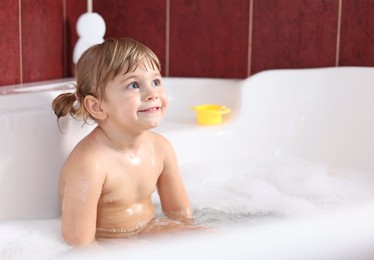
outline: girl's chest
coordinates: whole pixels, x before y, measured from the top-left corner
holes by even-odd
[[[105,181],[103,189],[103,193],[116,193],[123,194],[120,196],[133,197],[146,197],[151,195],[155,191],[158,179],[163,169],[163,163],[151,159],[153,158],[143,159],[135,159],[134,157],[132,161],[126,160],[113,160],[107,168]]]

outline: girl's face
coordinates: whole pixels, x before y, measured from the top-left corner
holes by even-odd
[[[107,116],[106,121],[115,126],[128,130],[139,130],[144,131],[155,127],[159,125],[166,111],[168,104],[167,95],[164,88],[161,75],[157,68],[153,69],[149,63],[145,62],[138,65],[135,71],[130,70],[127,74],[121,73],[107,84],[104,97],[101,103],[101,108],[106,111]],[[124,68],[124,72],[128,68]]]

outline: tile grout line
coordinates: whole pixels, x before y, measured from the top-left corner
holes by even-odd
[[[341,27],[342,11],[342,0],[339,0],[338,5],[338,14],[337,31],[336,48],[336,53],[335,66],[339,66],[340,48]]]
[[[249,16],[248,40],[248,48],[247,67],[247,76],[248,78],[251,74],[252,54],[252,44],[253,22],[253,4],[254,0],[249,0]]]
[[[169,62],[170,54],[170,0],[166,0],[166,30],[165,41],[166,39],[165,46],[165,76],[169,76],[169,68],[170,60]]]
[[[68,73],[68,69],[67,48],[67,34],[66,21],[67,17],[66,10],[66,0],[62,0],[63,8],[62,12],[63,18],[63,58],[63,77],[67,77]]]
[[[19,29],[19,52],[20,54],[19,58],[20,76],[20,83],[23,83],[23,63],[22,65],[23,58],[22,51],[23,53],[22,46],[22,19],[21,14],[22,16],[21,5],[21,0],[18,1],[19,9],[18,15]]]

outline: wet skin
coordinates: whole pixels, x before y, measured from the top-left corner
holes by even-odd
[[[60,181],[60,204],[62,215],[62,233],[65,240],[71,245],[83,245],[91,243],[97,237],[126,237],[140,233],[154,217],[155,213],[154,207],[151,202],[151,195],[157,188],[163,210],[169,216],[173,218],[187,219],[191,218],[191,208],[182,182],[179,174],[176,156],[169,142],[163,137],[148,130],[157,126],[163,117],[167,106],[167,96],[163,87],[160,74],[149,66],[138,66],[136,70],[126,74],[121,74],[108,83],[104,97],[100,99],[92,96],[87,96],[84,101],[87,109],[97,122],[98,126],[76,146],[66,161],[62,170]]]

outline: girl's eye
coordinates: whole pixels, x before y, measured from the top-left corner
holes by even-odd
[[[127,88],[130,89],[138,89],[139,87],[137,83],[135,82],[131,83],[130,86],[129,84]]]
[[[161,85],[161,81],[158,79],[152,81],[152,86],[155,87],[159,87]]]

